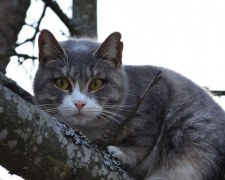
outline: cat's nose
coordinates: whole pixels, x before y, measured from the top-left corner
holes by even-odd
[[[74,105],[76,106],[79,111],[85,106],[87,102],[86,101],[82,101],[80,100],[78,101],[74,101]]]

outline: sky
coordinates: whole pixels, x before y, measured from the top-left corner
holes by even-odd
[[[98,39],[101,43],[112,32],[117,31],[121,32],[124,45],[123,64],[138,65],[149,65],[162,66],[171,69],[180,73],[187,77],[199,85],[207,87],[213,90],[225,90],[225,0],[168,0],[142,0],[138,1],[134,0],[98,0]],[[28,60],[22,66],[18,66],[16,57],[13,57],[10,64],[7,69],[7,75],[13,79],[21,86],[32,93],[32,81],[38,65],[38,61],[33,62]],[[49,8],[41,25],[41,29],[49,29],[56,37],[59,41],[66,40],[66,37],[61,35],[61,30],[68,34],[68,30],[58,19]],[[31,23],[39,18],[43,4],[41,1],[32,0],[34,5],[29,9],[28,14],[27,23]],[[26,53],[37,56],[38,52],[36,41],[34,46],[28,44],[17,49],[17,52]],[[70,9],[71,0],[57,0],[61,8],[71,18],[71,7]],[[18,41],[21,42],[27,38],[32,36],[32,29],[26,25],[21,32]],[[215,98],[219,103],[225,107],[225,98]]]
[[[222,83],[225,76],[224,66],[225,62],[225,1],[221,0],[217,0],[213,1],[209,0],[191,0],[187,1],[181,0],[161,0],[157,1],[149,0],[142,0],[138,3],[134,0],[98,0],[98,40],[101,42],[111,33],[115,31],[121,32],[124,44],[123,63],[135,65],[153,65],[166,67],[174,70],[188,77],[201,86],[205,86],[211,89],[221,90],[225,89],[225,83]],[[63,24],[58,20],[52,11],[48,9],[46,18],[41,25],[41,29],[46,28],[53,32],[58,40],[65,40],[66,37],[60,35],[60,29],[68,34],[68,31]],[[32,86],[28,76],[25,81],[18,76],[16,72],[20,74],[25,73],[22,67],[18,67],[16,61],[18,61],[15,56],[7,70],[9,76],[16,80],[24,88],[31,92]],[[35,5],[30,9],[28,13],[30,17],[26,20],[29,23],[38,18],[37,11],[39,16],[40,12],[35,9],[42,9],[43,5],[41,1],[34,1]],[[29,44],[23,47],[17,49],[17,51],[25,53],[28,51],[37,56],[38,53],[37,42],[34,47]],[[19,37],[21,42],[28,37],[32,36],[32,31],[30,27],[24,27]],[[59,0],[60,7],[71,16],[71,9],[69,8],[71,0]],[[32,64],[30,60],[24,63],[28,73]],[[36,68],[31,70],[32,77],[35,74]],[[37,66],[38,61],[34,62]]]

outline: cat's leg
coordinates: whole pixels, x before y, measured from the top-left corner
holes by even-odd
[[[154,172],[153,173],[150,177],[146,178],[146,180],[153,180],[157,179],[166,180],[204,180],[204,179],[201,174],[201,172],[197,172],[192,165],[185,164],[184,166],[180,165],[176,167],[172,168],[167,167],[167,168],[164,167]]]
[[[115,146],[108,146],[108,152],[112,154],[115,157],[123,164],[126,166],[133,167],[137,162],[135,153],[130,149],[125,148],[127,149],[122,148]]]
[[[217,164],[214,164],[214,159],[209,157],[210,155],[206,153],[202,152],[202,156],[199,156],[200,151],[192,150],[191,152],[191,150],[185,153],[180,154],[172,150],[167,155],[163,157],[164,156],[158,154],[156,160],[157,158],[157,162],[155,162],[155,166],[153,170],[149,171],[145,179],[150,180],[160,178],[163,180],[204,180],[209,179],[218,180],[218,178],[216,174],[213,173],[217,171]],[[145,159],[149,162],[149,157]]]
[[[199,161],[199,163],[197,159],[186,158],[183,160],[178,158],[176,159],[165,160],[158,168],[150,172],[150,174],[144,179],[147,180],[205,180],[202,176],[202,171],[204,168],[203,162]],[[138,150],[133,149],[129,148],[113,146],[108,146],[108,151],[120,161],[126,168],[130,169],[130,167],[134,171],[136,171],[138,167],[135,167],[137,165],[138,159]],[[152,162],[154,161],[152,157],[146,157],[145,164],[144,166],[151,166],[151,164],[155,164]],[[170,164],[174,164],[168,167],[168,161],[170,161],[169,165]],[[132,174],[135,173],[136,172],[132,172]],[[133,169],[134,166],[135,168]]]

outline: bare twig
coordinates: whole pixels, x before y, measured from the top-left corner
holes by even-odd
[[[37,26],[35,28],[35,32],[31,38],[27,39],[23,42],[18,44],[15,45],[18,46],[19,46],[28,42],[33,42],[35,40],[37,33],[41,30],[39,29],[42,19],[44,18],[47,7],[46,5],[45,5],[42,13],[40,18],[37,23]]]
[[[11,79],[6,77],[3,73],[0,72],[0,83],[11,90],[12,91],[27,101],[31,103],[32,103],[32,98],[33,98],[31,94],[26,91],[19,86],[18,86],[16,82]]]
[[[125,127],[131,120],[139,115],[138,111],[139,109],[139,108],[148,94],[157,83],[161,80],[162,76],[159,74],[161,74],[161,70],[149,84],[145,91],[142,95],[143,96],[138,95],[137,100],[136,106],[134,108],[129,114],[125,120],[120,124],[118,126],[115,131],[106,132],[103,136],[107,138],[99,139],[95,140],[93,143],[98,145],[102,147],[106,147],[109,145],[115,145],[117,142],[117,138],[118,134],[120,134]]]
[[[218,96],[225,96],[225,91],[219,91],[213,90],[209,90],[213,95]]]
[[[117,130],[116,133],[117,134],[119,134],[124,128],[131,120],[132,119],[138,115],[138,110],[143,101],[146,96],[159,81],[161,80],[162,76],[159,74],[161,74],[161,70],[150,83],[141,97],[139,94],[138,97],[137,103],[135,107],[130,113],[127,117],[122,123],[122,124],[119,125]]]
[[[15,51],[11,52],[13,53],[1,54],[0,53],[0,57],[4,57],[17,56],[19,58],[30,59],[34,60],[38,58],[39,57],[34,56],[30,56],[26,54],[22,54],[18,53]]]
[[[58,3],[52,0],[42,0],[43,2],[55,12],[60,19],[66,26],[69,30],[71,35],[73,36],[76,35],[78,36],[82,34],[80,32],[76,30],[75,25],[72,20],[67,17],[60,8],[58,4],[56,4]]]

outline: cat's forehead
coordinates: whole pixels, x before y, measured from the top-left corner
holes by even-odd
[[[81,52],[85,53],[94,52],[100,45],[100,43],[90,40],[86,39],[71,39],[60,43],[66,52],[72,52],[77,53],[75,52],[79,53]]]
[[[63,63],[66,65],[61,66],[62,64],[61,62],[57,61],[61,67],[62,68],[57,68],[56,70],[60,75],[62,72],[63,76],[65,76],[69,78],[74,81],[77,79],[87,80],[92,77],[95,77],[96,75],[101,76],[103,76],[104,72],[103,70],[106,63],[99,63],[99,59],[94,58],[94,52],[99,48],[100,44],[100,43],[94,41],[88,40],[81,40],[71,39],[73,40],[68,40],[60,43],[66,53],[66,57],[64,58],[63,59]]]

